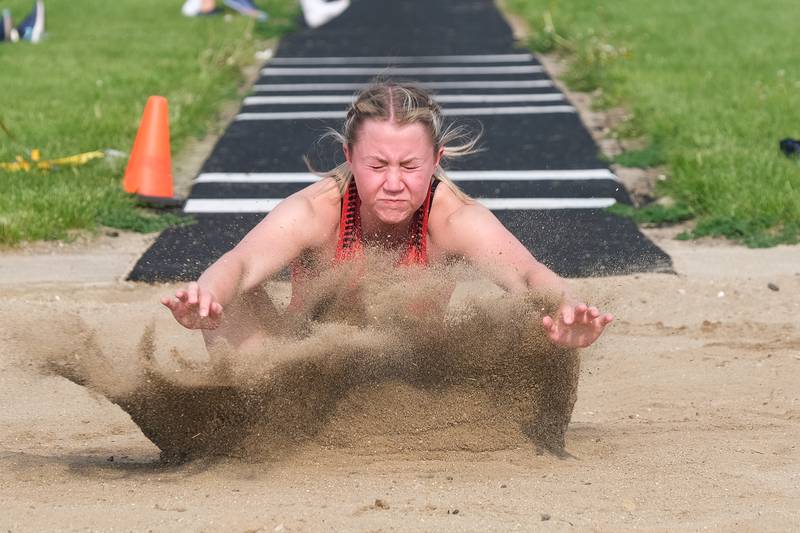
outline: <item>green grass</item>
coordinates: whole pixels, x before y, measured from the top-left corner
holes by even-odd
[[[633,219],[639,223],[658,226],[679,223],[690,219],[694,217],[693,211],[687,206],[683,204],[677,204],[667,206],[656,203],[652,203],[640,208],[634,208],[633,206],[622,204],[616,204],[607,209],[611,213]]]
[[[180,14],[180,1],[144,0],[116,0],[112,2],[76,1],[47,3],[47,38],[39,44],[0,44],[0,120],[14,138],[0,130],[0,161],[9,161],[33,148],[39,148],[44,159],[109,148],[129,153],[147,96],[159,94],[169,99],[172,153],[176,154],[190,137],[201,136],[209,129],[222,102],[238,98],[243,66],[256,62],[254,54],[269,39],[291,30],[298,8],[293,0],[259,0],[259,4],[271,14],[270,22],[262,25],[240,16],[187,19]],[[139,231],[154,231],[177,222],[177,216],[165,216],[136,207],[134,199],[123,193],[120,184],[125,165],[125,161],[98,160],[82,167],[46,172],[14,173],[0,170],[0,244],[13,245],[26,240],[66,238],[72,230],[92,229],[100,225]],[[7,0],[2,7],[11,7],[15,20],[20,20],[30,8],[32,0]]]
[[[533,31],[529,42],[535,50],[564,52],[571,64],[565,80],[578,90],[597,90],[599,106],[624,104],[634,117],[615,132],[622,136],[643,136],[651,142],[647,149],[617,157],[618,162],[635,166],[667,164],[670,179],[659,184],[657,193],[673,197],[694,215],[697,227],[685,236],[725,236],[755,247],[797,242],[800,237],[800,164],[781,155],[777,143],[783,137],[800,137],[797,105],[800,100],[800,65],[793,42],[798,25],[795,0],[733,2],[720,0],[655,2],[632,0],[508,0],[509,7],[528,21]]]
[[[639,150],[629,150],[618,155],[613,158],[613,162],[628,167],[645,168],[649,168],[661,165],[666,163],[664,156],[662,147],[660,143],[651,142],[647,147]]]

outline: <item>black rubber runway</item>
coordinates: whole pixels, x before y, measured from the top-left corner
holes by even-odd
[[[206,267],[237,243],[266,213],[268,206],[307,185],[311,179],[302,158],[305,153],[317,169],[327,169],[342,160],[338,146],[316,142],[328,127],[339,128],[349,97],[376,75],[417,81],[432,88],[449,120],[482,132],[481,152],[452,166],[454,178],[468,194],[492,207],[499,219],[544,263],[563,276],[593,276],[671,270],[671,259],[638,231],[634,223],[608,213],[602,208],[615,202],[630,203],[629,195],[598,157],[598,149],[572,107],[526,50],[515,49],[510,30],[490,0],[356,0],[342,16],[317,30],[303,29],[283,39],[241,110],[211,153],[190,193],[185,210],[196,217],[197,224],[167,229],[137,263],[128,279],[152,282],[196,279]]]

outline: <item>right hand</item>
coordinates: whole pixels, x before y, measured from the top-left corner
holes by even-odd
[[[161,299],[161,303],[168,308],[179,323],[189,329],[215,329],[221,324],[223,308],[212,292],[206,289],[201,289],[195,281],[188,285],[187,290],[177,290],[174,298],[166,297]]]

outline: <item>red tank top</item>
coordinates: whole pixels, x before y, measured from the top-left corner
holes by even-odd
[[[338,240],[335,258],[336,262],[346,261],[359,256],[363,253],[363,237],[360,216],[361,201],[354,180],[351,180],[343,198]],[[404,265],[428,265],[427,248],[427,236],[430,208],[435,189],[439,182],[437,179],[433,179],[423,203],[413,216],[407,238],[406,249],[397,264]]]
[[[354,180],[352,180],[345,192],[342,203],[338,242],[333,262],[338,263],[359,258],[363,253],[363,238],[360,215],[361,202]],[[427,245],[427,234],[429,217],[433,196],[440,180],[433,178],[424,202],[414,214],[410,226],[405,250],[398,261],[398,265],[417,265],[428,266]],[[289,306],[289,310],[299,310],[302,306],[302,284],[310,274],[309,270],[302,265],[300,261],[294,261],[291,266],[292,288],[291,300]]]

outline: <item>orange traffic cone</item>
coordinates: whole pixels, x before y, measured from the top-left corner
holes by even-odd
[[[171,164],[168,107],[167,99],[160,96],[151,96],[147,101],[126,170],[122,186],[126,192],[137,194],[141,200],[162,205],[173,205],[177,202],[173,195],[173,181]]]

